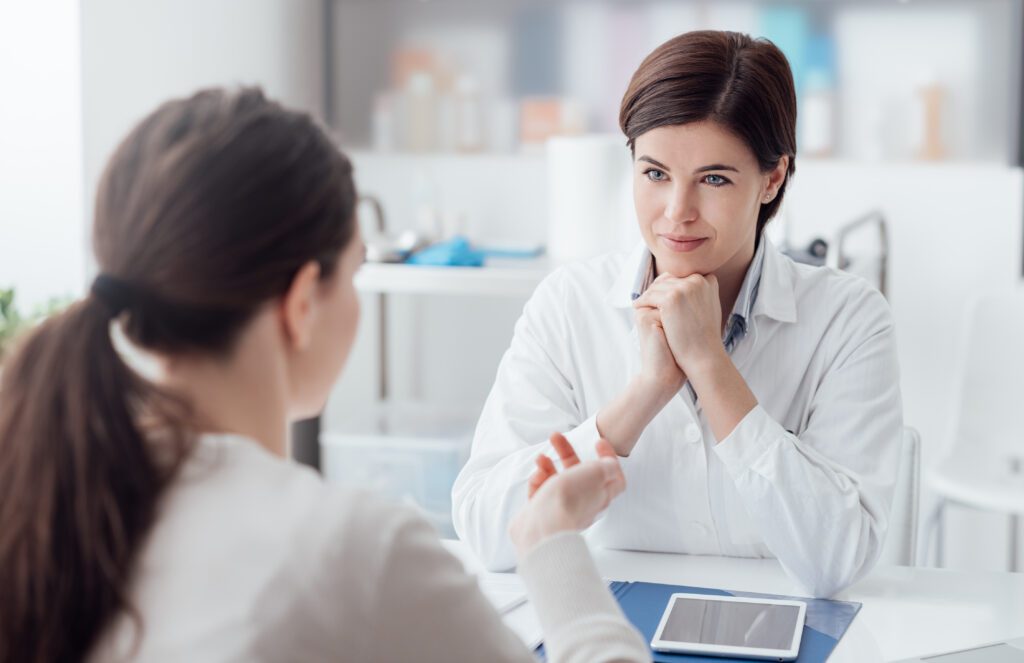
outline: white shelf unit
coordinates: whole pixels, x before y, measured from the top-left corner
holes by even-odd
[[[357,273],[355,279],[356,288],[361,292],[385,294],[413,294],[470,295],[504,297],[528,297],[552,268],[544,258],[519,261],[495,261],[483,267],[442,267],[396,264],[366,263]]]

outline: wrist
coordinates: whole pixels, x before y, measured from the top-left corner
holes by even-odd
[[[574,527],[564,519],[558,518],[549,513],[544,513],[537,508],[536,503],[531,500],[512,522],[509,528],[509,535],[515,547],[519,558],[523,557],[548,538],[564,531],[577,531]]]
[[[731,359],[721,342],[712,345],[702,352],[685,361],[685,369],[691,381],[695,383],[702,382],[708,377],[716,374],[727,364],[731,365]]]
[[[681,379],[663,379],[653,378],[643,374],[638,374],[627,385],[626,393],[633,406],[649,406],[644,408],[652,410],[652,417],[677,394],[685,382],[685,377]]]

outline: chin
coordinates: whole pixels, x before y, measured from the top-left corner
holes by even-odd
[[[671,254],[665,255],[663,251],[655,254],[655,257],[658,273],[668,273],[677,278],[683,278],[695,274],[700,274],[705,275],[714,270],[708,269],[703,265],[704,261],[694,259],[687,257],[683,257],[677,254]]]

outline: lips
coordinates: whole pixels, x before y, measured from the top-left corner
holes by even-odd
[[[694,251],[701,247],[707,241],[707,237],[680,236],[666,235],[659,235],[658,237],[663,246],[673,251],[684,253]]]

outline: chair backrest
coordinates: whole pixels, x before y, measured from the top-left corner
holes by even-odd
[[[970,313],[960,374],[958,411],[952,455],[964,453],[972,457],[979,455],[1006,457],[1024,455],[1024,418],[1021,413],[1024,402],[1024,333],[1024,291],[982,297],[975,301]]]
[[[878,564],[916,566],[920,483],[920,440],[918,432],[911,428],[905,428],[903,432],[899,467],[887,536]]]

